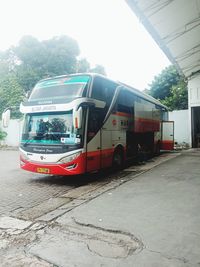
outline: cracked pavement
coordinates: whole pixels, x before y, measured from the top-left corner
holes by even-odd
[[[0,221],[0,250],[1,266],[21,267],[30,266],[58,267],[65,266],[90,266],[159,267],[200,266],[200,215],[198,211],[200,207],[200,167],[199,163],[200,155],[200,150],[191,150],[176,154],[166,154],[142,166],[131,166],[119,174],[115,174],[119,178],[107,180],[100,180],[73,188],[55,198],[53,201],[49,200],[40,203],[32,208],[15,213],[14,216],[1,216]]]

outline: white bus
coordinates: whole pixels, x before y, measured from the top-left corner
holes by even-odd
[[[173,149],[173,131],[169,132],[163,122],[168,120],[168,109],[158,101],[140,91],[126,85],[111,80],[101,75],[95,74],[75,74],[70,75],[55,77],[39,81],[33,89],[28,100],[20,105],[20,111],[25,114],[24,119],[24,123],[20,146],[20,164],[22,169],[33,172],[58,175],[74,175],[97,171],[101,169],[113,166],[121,168],[126,160],[137,156],[138,150],[138,145],[142,146],[151,154],[158,153],[160,149]],[[165,132],[161,131],[165,128]]]

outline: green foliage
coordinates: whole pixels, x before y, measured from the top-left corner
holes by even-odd
[[[3,77],[0,81],[0,113],[2,113],[5,108],[8,107],[14,107],[12,106],[18,107],[23,99],[24,94],[22,88],[18,82],[18,80],[15,74],[13,73],[9,73]],[[20,109],[15,109],[12,113],[12,118],[18,118],[21,116],[19,110]]]
[[[45,65],[46,69],[46,74],[49,75],[60,75],[68,73],[72,73],[76,72],[77,61],[77,57],[80,53],[78,45],[76,41],[66,36],[62,36],[60,37],[56,37],[50,40],[46,41],[44,41],[44,45],[47,53],[47,60]]]
[[[4,140],[6,137],[7,135],[8,134],[0,129],[0,141]]]
[[[90,69],[90,72],[97,73],[104,75],[106,75],[106,73],[104,67],[100,65],[96,65],[94,68]]]
[[[84,58],[82,59],[80,59],[77,63],[77,73],[81,73],[90,72],[90,65],[88,61]]]
[[[165,98],[164,100],[161,100],[162,103],[168,107],[169,107],[170,110],[178,110],[187,109],[188,107],[188,97],[187,84],[182,80],[180,80],[178,84],[171,87],[170,92],[170,96]]]
[[[18,66],[16,71],[16,75],[18,79],[18,82],[23,89],[25,93],[31,90],[37,82],[39,80],[45,77],[40,73],[38,69],[30,67],[31,66],[26,66],[23,64],[19,66]]]
[[[14,48],[14,52],[21,64],[27,67],[38,68],[42,69],[44,66],[42,65],[44,65],[47,58],[47,52],[43,43],[44,42],[40,42],[35,38],[31,36],[25,36],[20,40],[19,45]]]
[[[161,100],[166,98],[166,97],[170,96],[170,90],[172,86],[177,84],[179,82],[180,78],[180,76],[176,69],[172,64],[171,66],[167,67],[157,76],[156,75],[150,86],[150,88],[149,93],[154,97]]]
[[[0,76],[1,78],[6,75],[9,71],[9,67],[7,61],[5,60],[0,60]]]
[[[171,110],[175,110],[186,109],[188,108],[188,97],[187,84],[184,80],[180,75],[174,66],[171,65],[163,70],[160,74],[156,76],[150,85],[150,88],[145,90],[145,92],[149,94],[155,98],[158,99]]]

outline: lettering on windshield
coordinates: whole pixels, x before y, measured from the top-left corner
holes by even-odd
[[[45,153],[53,153],[53,150],[46,148],[48,149],[43,149],[33,148],[34,153],[35,152],[37,152],[42,153],[40,152]]]
[[[51,106],[53,105],[49,106],[36,106],[32,107],[32,112],[49,111],[55,111],[56,110],[56,106]]]

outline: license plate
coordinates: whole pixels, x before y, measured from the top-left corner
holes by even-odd
[[[50,169],[46,168],[37,168],[37,172],[39,173],[43,173],[48,174],[50,173]]]

